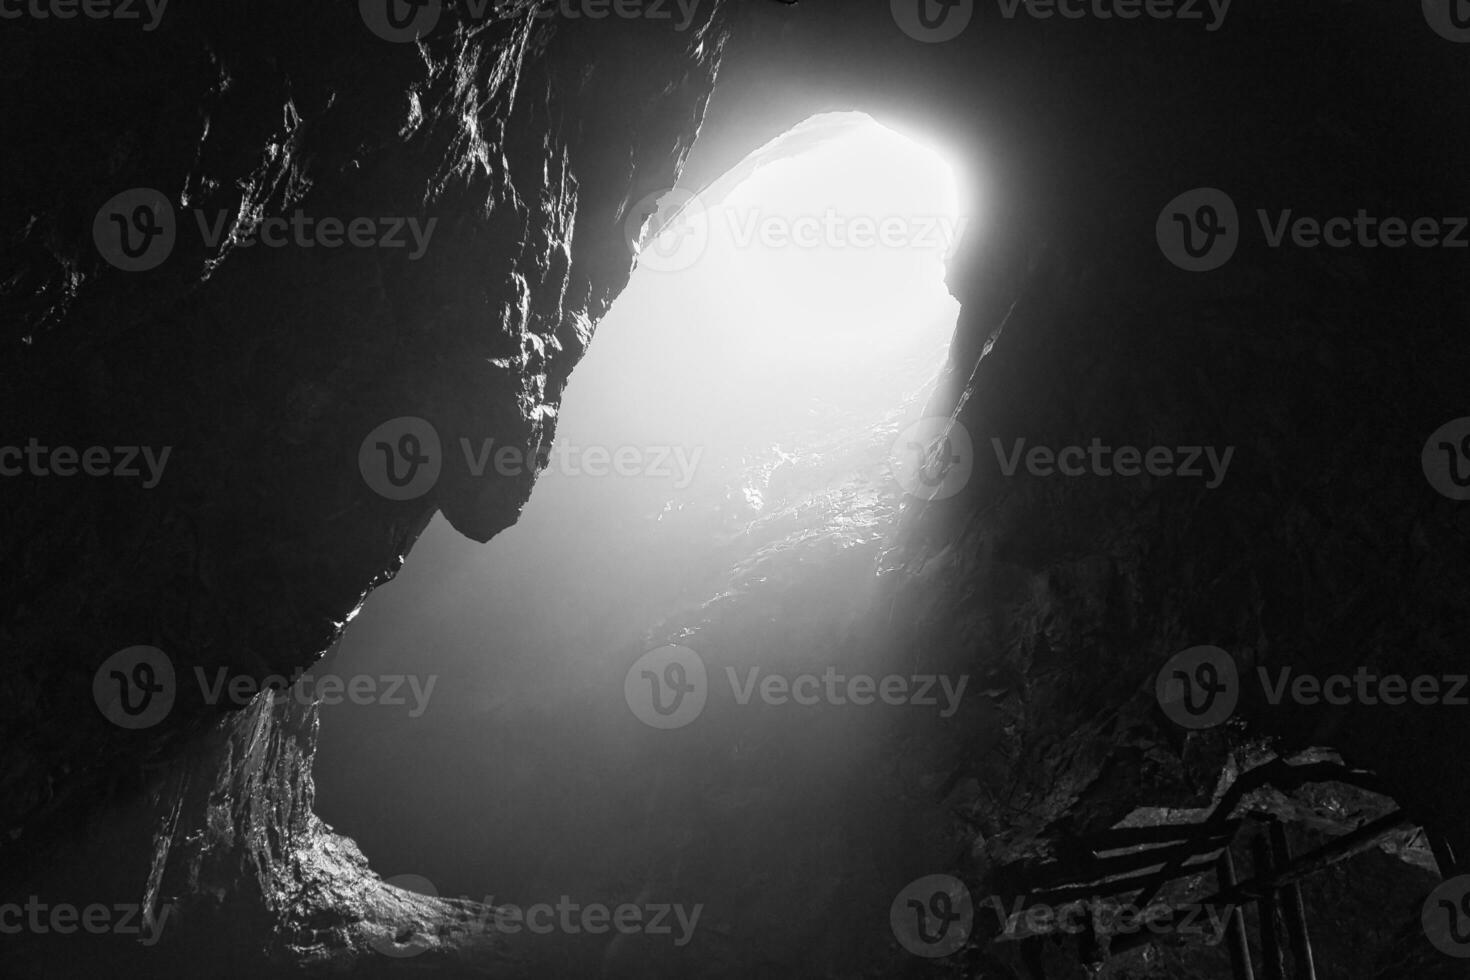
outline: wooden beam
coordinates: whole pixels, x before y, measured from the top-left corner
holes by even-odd
[[[1243,910],[1236,907],[1230,912],[1225,937],[1231,961],[1233,980],[1255,980]],[[1219,891],[1224,892],[1234,887],[1237,883],[1233,857],[1228,847],[1222,852],[1217,865],[1217,882]]]
[[[1275,870],[1267,877],[1257,876],[1219,892],[1196,905],[1238,905],[1258,900],[1268,890],[1278,889],[1288,883],[1301,880],[1371,848],[1386,834],[1410,823],[1403,811],[1395,810],[1294,860],[1288,868]],[[1111,945],[1111,951],[1117,953],[1154,941],[1161,937],[1146,932],[1121,937]]]
[[[1270,881],[1275,868],[1269,843],[1264,837],[1257,836],[1252,842],[1253,869],[1257,879],[1265,880],[1256,904],[1258,927],[1261,943],[1262,974],[1265,980],[1285,980],[1285,972],[1278,902],[1278,890]]]
[[[1289,882],[1281,888],[1281,906],[1294,965],[1294,980],[1317,980],[1313,951],[1311,945],[1301,888],[1299,882]],[[1269,833],[1273,864],[1278,867],[1290,866],[1291,854],[1284,824],[1279,820],[1270,822]]]

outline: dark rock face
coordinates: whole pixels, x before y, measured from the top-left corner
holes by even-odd
[[[1288,10],[1236,10],[1216,33],[1182,24],[1029,22],[982,13],[965,41],[924,46],[896,31],[885,5],[760,5],[736,28],[726,4],[706,2],[686,32],[657,22],[540,20],[520,8],[483,22],[451,9],[421,45],[374,37],[351,6],[271,4],[171,11],[156,31],[130,36],[110,24],[21,22],[5,35],[3,129],[15,148],[0,195],[6,442],[172,448],[156,488],[134,480],[2,479],[0,631],[8,663],[1,746],[4,898],[76,886],[176,910],[163,942],[180,976],[209,954],[212,971],[391,969],[378,952],[407,914],[448,976],[472,961],[514,974],[518,952],[477,925],[490,910],[384,888],[354,847],[310,813],[315,709],[285,700],[212,707],[189,682],[165,722],[139,733],[108,725],[91,700],[93,673],[114,650],[145,643],[166,651],[179,675],[291,673],[323,653],[369,589],[389,577],[435,510],[478,541],[512,524],[533,478],[479,480],[448,470],[427,497],[394,503],[364,486],[356,456],[366,434],[401,415],[429,419],[446,443],[492,437],[533,457],[553,439],[559,393],[631,266],[624,228],[636,201],[672,183],[709,108],[706,135],[684,179],[698,187],[778,130],[819,109],[856,108],[917,125],[984,174],[986,209],[950,276],[962,313],[943,412],[969,429],[979,465],[964,494],[906,510],[878,555],[887,630],[930,644],[939,660],[993,680],[996,707],[906,745],[954,761],[951,802],[976,829],[949,868],[979,889],[1009,894],[1066,854],[1066,841],[1112,828],[1137,810],[1207,809],[1243,766],[1325,745],[1373,775],[1373,793],[1293,785],[1251,797],[1313,844],[1397,806],[1428,835],[1443,875],[1466,871],[1467,725],[1446,706],[1275,709],[1251,689],[1229,727],[1184,736],[1158,712],[1152,677],[1169,654],[1200,643],[1229,648],[1247,670],[1454,674],[1467,627],[1466,511],[1427,486],[1418,463],[1426,436],[1464,410],[1463,251],[1271,247],[1256,212],[1417,217],[1460,214],[1467,126],[1463,53],[1406,12],[1307,2]],[[1086,445],[1094,437],[1113,445],[1234,447],[1224,482],[1001,474],[994,447]],[[1223,269],[1188,275],[1159,254],[1153,223],[1171,198],[1201,185],[1226,189],[1239,209],[1243,244]],[[436,221],[425,250],[245,247],[250,219],[302,212],[315,217],[374,215]],[[105,263],[91,241],[95,211],[121,190],[155,187],[177,211],[178,243],[157,270],[128,274]],[[1362,860],[1407,907],[1351,906],[1354,925],[1395,945],[1364,972],[1393,977],[1456,975],[1404,930],[1432,876],[1374,854]],[[117,950],[29,938],[14,962],[84,967]],[[1178,975],[1225,976],[1217,958],[1149,963]],[[221,246],[205,244],[194,212],[226,218]],[[36,76],[53,79],[45,100],[23,94]],[[976,968],[1022,969],[1010,953]],[[1007,800],[1004,817],[972,788]]]
[[[529,4],[493,5],[493,16],[448,8],[423,43],[392,43],[371,32],[354,4],[278,4],[170,11],[153,32],[111,22],[7,21],[5,132],[13,150],[0,203],[6,309],[4,411],[9,444],[171,447],[155,487],[136,479],[8,479],[0,483],[8,515],[1,546],[14,572],[0,589],[9,672],[4,727],[3,860],[15,878],[100,806],[133,807],[141,840],[113,835],[141,859],[115,887],[137,901],[144,882],[232,905],[262,900],[270,913],[294,901],[330,903],[305,883],[292,855],[326,847],[310,817],[311,714],[207,704],[193,671],[263,679],[310,666],[372,586],[390,576],[435,509],[481,541],[513,522],[535,476],[531,465],[517,479],[446,472],[431,494],[405,503],[375,495],[357,471],[358,447],[372,429],[399,416],[427,418],[446,441],[492,439],[534,458],[552,439],[560,390],[632,264],[624,222],[639,197],[670,185],[699,125],[727,28],[721,4],[705,4],[684,31],[655,20],[596,23],[535,16]],[[139,643],[163,649],[181,680],[179,699],[163,722],[141,733],[110,726],[91,702],[91,675],[112,652]],[[178,238],[153,271],[126,272],[107,264],[92,238],[96,209],[128,188],[155,188],[174,208]],[[253,222],[302,214],[312,222],[378,216],[375,239],[394,231],[402,247],[274,247],[249,241]],[[148,766],[187,747],[196,761],[184,783],[152,780]],[[41,73],[57,80],[42,99],[27,84]],[[152,870],[141,858],[157,833]]]

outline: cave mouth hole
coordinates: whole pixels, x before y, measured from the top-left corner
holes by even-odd
[[[730,563],[739,529],[855,470],[880,473],[893,432],[922,411],[945,361],[960,307],[944,284],[946,262],[972,210],[943,155],[859,112],[814,116],[766,145],[696,196],[670,195],[683,206],[643,227],[638,265],[569,382],[559,413],[555,450],[518,522],[484,546],[462,538],[437,516],[396,579],[376,591],[344,636],[332,669],[344,676],[418,675],[401,704],[323,704],[315,778],[318,814],[359,843],[375,870],[415,890],[527,904],[569,894],[634,896],[658,875],[698,874],[678,853],[703,833],[670,780],[688,757],[647,760],[649,730],[630,716],[622,685],[627,665],[616,658]]]
[[[771,141],[699,193],[679,189],[662,196],[637,238],[638,266],[568,388],[561,421],[581,429],[616,405],[630,431],[703,445],[716,466],[777,444],[801,445],[853,426],[870,426],[897,406],[906,405],[941,365],[959,309],[943,284],[945,261],[964,231],[966,209],[953,170],[941,155],[859,112],[816,115]],[[645,366],[642,385],[623,383],[640,364]]]

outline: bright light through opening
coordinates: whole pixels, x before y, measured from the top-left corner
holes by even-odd
[[[318,812],[361,841],[377,867],[426,875],[445,894],[497,894],[531,902],[564,893],[569,881],[633,898],[650,864],[678,869],[680,848],[668,827],[695,834],[687,798],[700,780],[653,783],[688,762],[681,749],[701,741],[653,740],[670,756],[655,755],[624,700],[624,674],[651,634],[688,605],[741,587],[728,569],[760,564],[771,543],[789,538],[823,548],[872,547],[904,495],[889,465],[889,448],[904,424],[918,418],[946,355],[959,307],[944,287],[944,258],[961,228],[956,181],[939,157],[859,114],[817,117],[765,148],[709,191],[703,250],[679,271],[658,271],[681,253],[648,252],[567,385],[552,454],[518,522],[485,546],[461,538],[440,518],[427,529],[399,577],[374,595],[345,637],[340,657],[355,673],[389,675],[411,651],[416,672],[443,679],[421,717],[389,717],[376,705],[325,706],[317,769]],[[757,655],[753,633],[726,653],[736,662]],[[690,867],[688,888],[715,889],[718,881]],[[787,636],[769,662],[805,652]],[[629,787],[665,801],[644,804]]]
[[[837,432],[878,427],[912,404],[943,363],[959,307],[944,287],[945,258],[964,229],[954,173],[938,155],[858,112],[817,116],[760,150],[718,184],[701,193],[644,245],[638,268],[567,387],[557,441],[583,445],[647,444],[705,447],[705,471],[719,471],[762,450],[798,448]]]

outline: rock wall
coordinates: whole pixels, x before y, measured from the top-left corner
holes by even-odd
[[[47,893],[86,879],[88,893],[215,906],[194,914],[232,924],[201,949],[261,954],[334,929],[343,915],[308,923],[307,938],[275,933],[289,904],[299,921],[335,902],[302,867],[333,854],[335,889],[374,888],[349,843],[324,837],[309,815],[313,711],[268,709],[268,697],[207,700],[217,675],[263,683],[315,662],[374,585],[390,578],[432,514],[441,510],[460,531],[482,541],[514,521],[535,477],[532,464],[514,478],[447,470],[430,492],[411,500],[385,499],[359,473],[359,447],[374,428],[405,415],[428,420],[446,441],[494,439],[533,460],[552,439],[560,390],[633,263],[626,230],[640,197],[670,187],[699,127],[729,24],[723,4],[702,4],[690,22],[647,18],[596,23],[552,15],[527,3],[446,7],[422,38],[398,40],[369,4],[231,3],[167,11],[153,30],[119,20],[7,20],[2,105],[8,155],[0,214],[7,445],[150,447],[158,476],[6,478],[0,547],[12,572],[0,587],[0,634],[9,664],[0,727],[5,893],[27,895],[40,868]],[[108,723],[93,700],[93,675],[110,655],[140,644],[163,651],[179,684],[166,715],[134,731]],[[106,214],[117,214],[137,236],[172,212],[174,231],[129,257]],[[373,218],[363,246],[325,247],[316,230]],[[39,959],[63,955],[54,936],[30,952]]]

